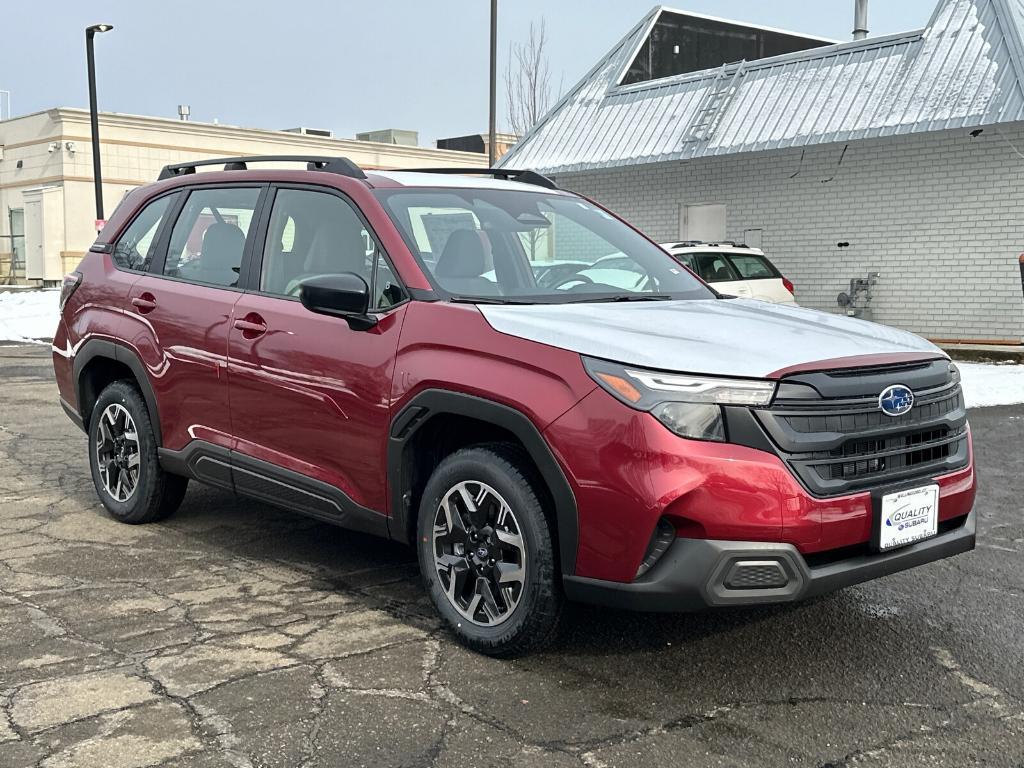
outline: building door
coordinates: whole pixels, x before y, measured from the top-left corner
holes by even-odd
[[[682,205],[680,212],[680,240],[687,241],[720,242],[726,238],[726,206],[722,204],[701,204],[699,205]]]

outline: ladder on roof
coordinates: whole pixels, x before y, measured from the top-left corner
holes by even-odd
[[[722,64],[698,105],[695,115],[683,138],[685,142],[705,141],[711,138],[718,126],[728,106],[738,89],[740,79],[744,72],[746,60],[741,60],[736,66],[735,71],[729,76],[726,70],[734,64]]]

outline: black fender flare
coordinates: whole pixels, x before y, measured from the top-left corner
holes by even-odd
[[[143,396],[154,432],[157,446],[162,446],[162,436],[156,397],[145,365],[135,352],[126,345],[103,339],[91,339],[85,343],[75,355],[73,367],[73,377],[79,413],[87,432],[89,419],[83,411],[83,388],[82,373],[88,364],[98,358],[105,358],[123,364],[131,370]]]
[[[417,394],[392,418],[387,449],[387,460],[391,502],[390,537],[409,543],[408,527],[413,511],[408,508],[408,481],[403,472],[403,456],[406,445],[419,428],[435,415],[448,414],[470,417],[503,428],[518,438],[537,467],[550,492],[554,503],[562,575],[574,574],[578,540],[578,518],[576,500],[563,471],[536,425],[522,412],[512,407],[483,398],[450,390],[428,389]]]

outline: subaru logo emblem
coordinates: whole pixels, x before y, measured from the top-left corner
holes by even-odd
[[[912,391],[907,387],[903,385],[892,385],[883,390],[879,397],[878,403],[881,411],[887,415],[894,417],[902,415],[910,411],[914,403],[914,396]]]

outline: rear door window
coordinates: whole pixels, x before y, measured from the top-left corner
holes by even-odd
[[[259,187],[200,189],[192,191],[173,227],[163,271],[164,275],[210,285],[235,287],[238,281],[245,244],[261,192]]]
[[[769,279],[779,277],[779,273],[765,257],[754,254],[729,254],[728,257],[735,269],[744,280],[761,279]]]
[[[734,270],[724,253],[709,252],[690,254],[692,268],[708,283],[738,281],[740,278]]]

